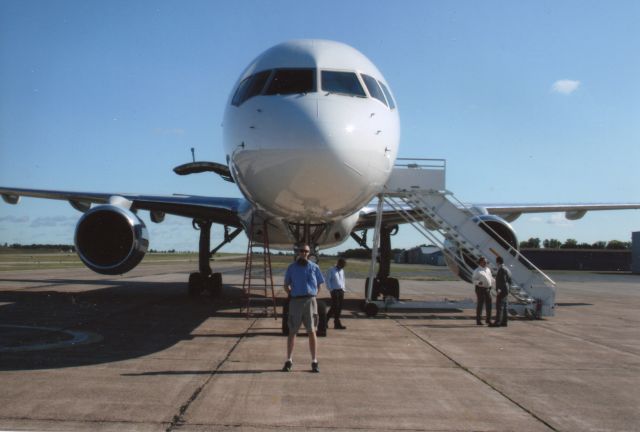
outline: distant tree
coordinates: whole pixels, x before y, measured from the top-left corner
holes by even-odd
[[[536,249],[540,248],[541,242],[542,241],[538,238],[530,238],[526,241],[522,241],[519,246],[522,248],[532,248]]]
[[[606,245],[606,242],[604,241],[598,241],[594,243],[593,242],[592,247],[594,249],[605,249]]]
[[[576,249],[578,244],[576,239],[567,239],[560,247],[560,248],[565,249]]]
[[[371,258],[371,252],[367,250],[362,248],[357,248],[359,249],[349,249],[343,252],[341,252],[338,254],[346,258],[364,258],[366,259]]]
[[[629,242],[624,242],[617,240],[613,240],[609,241],[606,247],[606,249],[617,250],[631,249],[631,243]]]
[[[543,244],[544,248],[549,249],[556,249],[560,248],[562,244],[559,240],[555,239],[544,239]]]
[[[75,252],[75,245],[50,244],[34,244],[24,245],[16,243],[10,245],[4,244],[10,248],[14,249],[39,250],[58,250],[64,252]]]

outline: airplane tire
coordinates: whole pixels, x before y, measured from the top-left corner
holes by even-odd
[[[200,273],[195,272],[190,274],[188,282],[188,294],[192,297],[196,297],[200,295],[204,288],[204,279]]]
[[[206,289],[212,297],[216,298],[220,296],[222,291],[222,277],[220,273],[214,273],[208,277],[203,281],[204,289]]]
[[[211,284],[210,294],[214,297],[217,298],[221,296],[223,287],[222,276],[222,274],[218,272],[212,274],[210,278]]]
[[[369,317],[373,317],[377,315],[378,311],[378,306],[374,303],[367,303],[365,306],[365,314]]]
[[[381,288],[379,280],[376,278],[374,278],[372,287],[371,300],[377,300],[381,293]],[[366,278],[364,290],[364,294],[365,300],[367,297],[367,291],[369,280],[369,278]]]
[[[399,283],[398,279],[394,278],[387,278],[385,282],[384,283],[384,289],[385,297],[388,296],[394,297],[395,299],[399,299]]]

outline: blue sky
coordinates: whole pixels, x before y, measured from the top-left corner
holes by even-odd
[[[401,157],[442,158],[447,159],[447,186],[461,201],[483,203],[640,202],[640,29],[640,1],[322,1],[59,1],[1,0],[0,5],[0,185],[69,190],[163,194],[182,193],[221,196],[240,196],[234,185],[209,174],[178,177],[171,168],[190,160],[190,147],[195,147],[198,160],[225,161],[221,146],[223,109],[232,86],[244,67],[263,50],[291,38],[327,38],[348,43],[367,55],[385,75],[398,101],[402,124]],[[16,207],[0,202],[0,243],[71,243],[79,214],[65,202],[24,198]],[[616,239],[630,241],[631,231],[640,231],[640,211],[588,213],[582,220],[569,222],[555,214],[523,216],[513,224],[520,238],[574,238],[581,242]],[[196,250],[198,237],[189,220],[169,216],[163,224],[152,224],[144,213],[154,249]],[[410,228],[403,228],[393,246],[409,247],[417,241]],[[246,241],[239,238],[224,251],[245,251]],[[351,241],[339,249],[355,247]],[[218,228],[213,243],[222,235]]]

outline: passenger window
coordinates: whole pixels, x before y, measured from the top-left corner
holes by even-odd
[[[372,97],[380,100],[383,104],[387,105],[384,95],[377,82],[373,77],[363,74],[362,73],[362,77],[369,92]]]
[[[356,74],[352,72],[321,71],[322,86],[321,84],[322,90],[328,92],[362,97],[366,97],[366,94]]]
[[[289,94],[308,93],[316,91],[315,78],[315,69],[280,69],[275,71],[274,76],[265,94],[269,95],[282,94]]]
[[[262,90],[271,72],[272,71],[263,71],[249,77],[242,81],[233,97],[232,102],[233,105],[238,106],[248,99],[259,94]]]
[[[385,95],[388,102],[389,106],[392,110],[395,109],[396,106],[394,101],[389,90],[385,84],[380,81],[379,82],[380,86],[382,89]]]

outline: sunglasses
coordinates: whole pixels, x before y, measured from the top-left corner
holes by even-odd
[[[311,251],[309,250],[301,250],[298,252],[303,253],[308,253]]]

